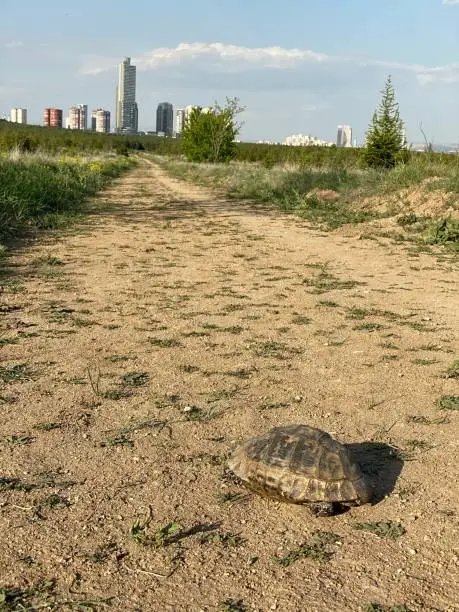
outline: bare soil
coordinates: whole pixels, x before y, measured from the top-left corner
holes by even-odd
[[[150,611],[278,610],[284,612],[366,610],[371,603],[400,610],[449,612],[458,609],[458,483],[457,405],[438,398],[458,395],[457,342],[459,303],[457,264],[449,257],[429,254],[388,240],[360,240],[351,227],[327,234],[306,223],[261,206],[221,199],[208,190],[173,180],[155,165],[146,161],[99,197],[88,224],[14,252],[6,261],[0,303],[0,592],[10,610],[20,603],[50,609],[102,609]],[[326,430],[354,451],[376,489],[375,502],[329,518],[313,518],[306,507],[279,503],[247,492],[225,472],[224,459],[238,441],[288,423],[306,423]],[[391,537],[383,537],[384,525],[356,529],[357,524],[387,523]]]

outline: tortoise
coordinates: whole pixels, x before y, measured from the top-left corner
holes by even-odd
[[[348,450],[324,431],[306,425],[294,424],[275,428],[263,435],[249,439],[236,448],[228,460],[228,467],[243,483],[249,489],[259,494],[285,502],[308,505],[315,516],[330,516],[340,511],[343,507],[360,505],[371,501],[372,489],[362,473],[360,467],[352,458]]]

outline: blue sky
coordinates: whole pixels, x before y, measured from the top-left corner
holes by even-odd
[[[0,116],[16,105],[28,108],[29,122],[40,123],[42,108],[55,105],[66,111],[73,104],[85,103],[91,108],[104,107],[114,112],[117,65],[124,56],[130,56],[137,67],[137,94],[140,129],[154,130],[156,105],[162,101],[171,101],[176,108],[191,104],[204,105],[236,95],[246,108],[242,136],[249,140],[266,139],[283,140],[288,134],[303,133],[334,141],[338,123],[351,124],[358,141],[362,140],[387,75],[391,73],[410,141],[422,141],[419,122],[435,144],[459,142],[459,0],[167,0],[123,0],[2,0],[0,10]]]

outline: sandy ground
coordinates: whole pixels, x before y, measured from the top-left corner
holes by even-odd
[[[359,611],[379,602],[383,610],[457,611],[458,551],[458,456],[457,411],[437,406],[438,398],[458,395],[457,344],[459,302],[457,265],[448,257],[431,255],[384,240],[359,240],[353,227],[326,234],[297,219],[249,203],[219,200],[209,191],[168,178],[156,165],[145,162],[103,194],[89,222],[65,235],[35,242],[6,259],[0,299],[0,592],[13,610],[19,602],[47,609],[104,609],[148,611]],[[238,441],[288,423],[306,423],[326,430],[353,449],[376,488],[375,502],[329,518],[313,518],[306,507],[284,504],[249,494],[225,472],[224,460]],[[392,523],[393,540],[356,527],[358,523]],[[289,564],[278,561],[296,549],[304,555]]]

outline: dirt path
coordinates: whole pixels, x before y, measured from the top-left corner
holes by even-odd
[[[458,358],[457,334],[459,310],[458,275],[453,263],[401,247],[356,238],[353,231],[325,234],[293,218],[247,204],[218,200],[207,190],[170,180],[157,166],[144,163],[99,199],[110,204],[80,230],[13,255],[8,261],[9,279],[0,295],[0,539],[0,585],[24,589],[15,595],[29,602],[34,588],[37,602],[72,601],[57,609],[80,609],[75,602],[92,602],[96,609],[157,611],[272,610],[287,611],[361,611],[372,602],[417,611],[459,611],[455,601],[458,577],[457,526],[457,405],[446,399],[441,410],[435,403],[442,396],[457,396],[459,371],[447,368]],[[293,421],[322,427],[372,461],[364,467],[376,485],[379,501],[332,518],[313,519],[305,508],[281,504],[250,495],[229,479],[222,463],[235,441]],[[341,540],[313,550],[330,560],[303,557],[287,566],[274,561],[314,539],[314,531],[334,532]],[[399,522],[407,532],[391,540],[354,527],[356,523]],[[401,449],[394,458],[387,444]]]

